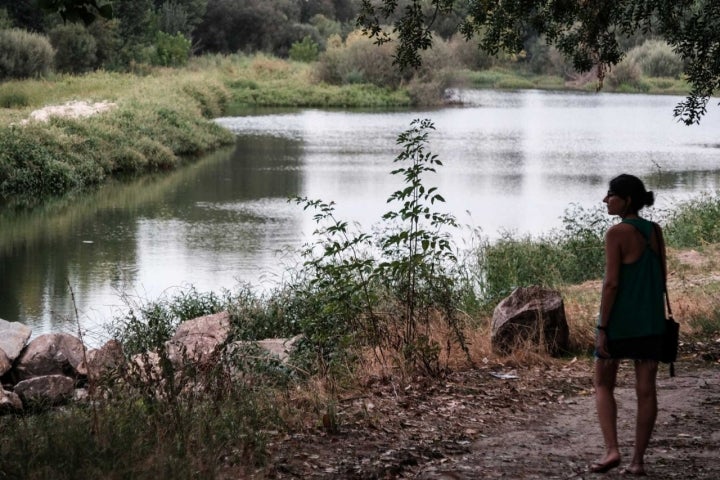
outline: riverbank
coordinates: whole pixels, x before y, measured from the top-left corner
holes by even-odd
[[[233,135],[211,122],[213,118],[239,111],[260,108],[408,108],[423,100],[402,87],[393,89],[364,84],[329,85],[315,81],[313,65],[258,55],[254,56],[212,56],[196,58],[183,69],[149,69],[134,73],[96,72],[81,76],[57,75],[45,79],[3,82],[0,89],[0,138],[0,202],[18,205],[34,205],[72,191],[84,191],[113,179],[120,179],[174,168],[198,156],[233,142]],[[495,68],[481,72],[459,71],[452,74],[455,84],[477,88],[514,89],[595,90],[596,82],[591,75],[569,81],[560,78],[504,68]],[[605,91],[637,92],[669,94],[685,93],[685,83],[670,79],[647,79],[640,83],[604,87]],[[59,109],[73,102],[92,104],[113,104],[114,108],[91,116],[73,117]],[[50,109],[56,110],[51,116],[39,114]]]

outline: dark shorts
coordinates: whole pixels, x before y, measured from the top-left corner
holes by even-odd
[[[661,357],[663,341],[663,335],[652,335],[654,336],[636,337],[632,338],[608,340],[608,350],[610,358],[617,359],[652,360],[659,361]],[[596,351],[595,356],[599,358]]]

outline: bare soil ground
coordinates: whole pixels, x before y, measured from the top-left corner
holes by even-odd
[[[512,369],[506,365],[486,365],[447,375],[442,381],[417,380],[401,385],[380,378],[371,381],[361,395],[343,399],[337,407],[338,426],[319,415],[314,427],[301,432],[273,439],[268,466],[246,476],[255,479],[493,479],[554,479],[629,478],[621,473],[632,454],[635,415],[634,372],[630,361],[621,365],[616,394],[619,407],[619,438],[624,459],[620,467],[604,475],[588,473],[588,466],[603,453],[602,439],[596,419],[592,386],[592,359],[548,361],[547,365]],[[720,479],[720,458],[717,447],[720,435],[720,340],[681,345],[681,361],[676,364],[677,376],[670,379],[667,365],[661,365],[658,376],[660,410],[655,432],[646,456],[646,469],[652,479]]]

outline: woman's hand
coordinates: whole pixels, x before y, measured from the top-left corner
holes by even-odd
[[[607,334],[605,330],[598,330],[596,338],[596,343],[595,347],[597,354],[601,358],[611,358],[607,348]]]

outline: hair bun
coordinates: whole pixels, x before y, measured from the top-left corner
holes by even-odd
[[[646,193],[645,202],[645,206],[652,206],[654,203],[654,192],[652,191],[647,191]]]

